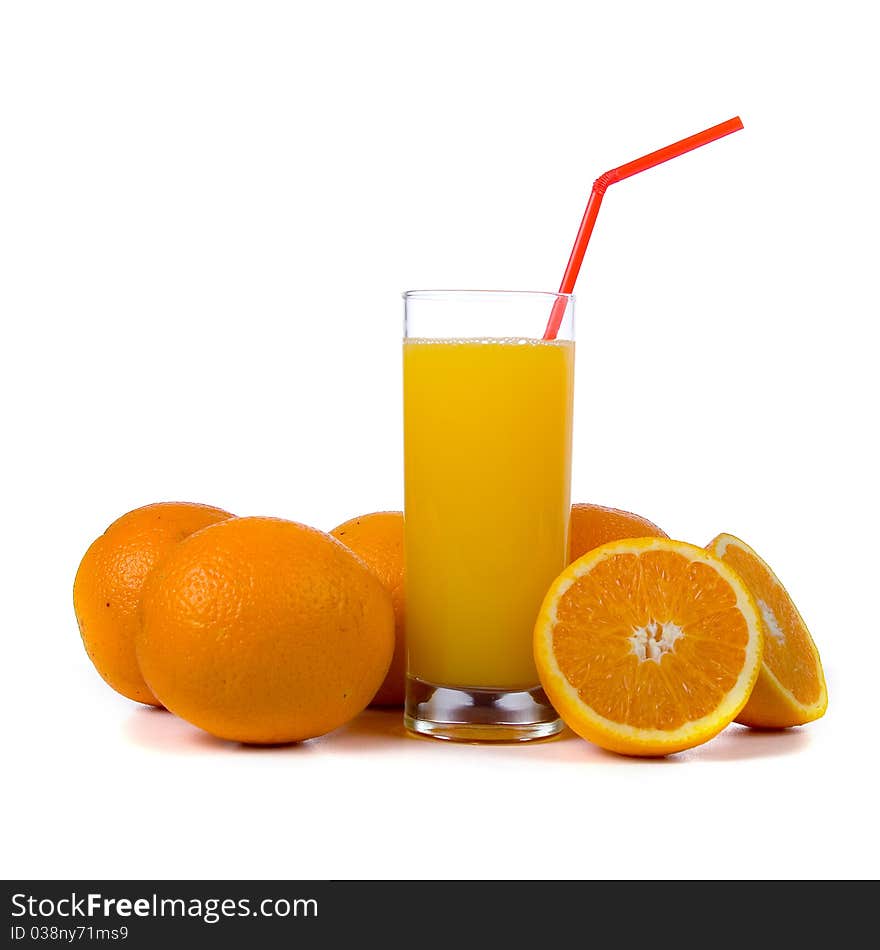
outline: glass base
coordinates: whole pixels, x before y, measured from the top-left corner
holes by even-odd
[[[456,688],[435,685],[409,675],[407,679],[404,724],[409,731],[434,738],[468,742],[518,742],[550,737],[561,731],[563,724],[540,686],[527,690]]]

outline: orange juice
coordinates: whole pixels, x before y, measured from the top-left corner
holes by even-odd
[[[408,675],[435,685],[505,690],[530,689],[539,682],[532,655],[532,635],[537,613],[550,584],[566,565],[569,520],[574,343],[519,339],[482,339],[440,340],[412,338],[404,342],[406,594]]]

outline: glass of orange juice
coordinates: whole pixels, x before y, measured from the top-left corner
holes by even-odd
[[[574,358],[574,297],[565,294],[497,291],[412,291],[405,293],[404,410],[407,685],[405,725],[414,732],[433,737],[469,741],[515,741],[548,737],[563,726],[540,686],[533,658],[533,629],[545,592],[567,563],[570,491]],[[542,340],[545,325],[552,309],[563,318],[555,341]]]

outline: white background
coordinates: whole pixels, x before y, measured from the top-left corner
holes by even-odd
[[[4,749],[2,869],[6,877],[853,877],[878,875],[877,749],[877,252],[876,52],[866,3],[666,3],[122,2],[5,2],[0,10],[0,348],[3,425],[2,597]],[[576,738],[523,747],[458,747],[405,737],[396,714],[369,713],[335,734],[295,747],[259,751],[216,741],[168,715],[129,703],[103,686],[82,650],[70,601],[74,572],[89,542],[125,510],[160,499],[202,500],[242,514],[276,514],[327,529],[357,513],[401,506],[400,291],[414,287],[556,288],[593,179],[607,169],[738,113],[745,131],[610,189],[577,287],[579,319],[574,497],[639,511],[679,537],[703,544],[721,530],[741,535],[778,569],[812,628],[825,662],[831,705],[824,721],[780,735],[752,734],[737,726],[698,750],[655,763],[612,757]]]

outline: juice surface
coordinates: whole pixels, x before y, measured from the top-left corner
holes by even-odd
[[[404,404],[407,637],[409,674],[436,685],[526,690],[539,684],[531,650],[534,621],[548,586],[566,565],[569,520],[574,346],[572,342],[505,339],[431,340],[411,339],[404,342]]]

